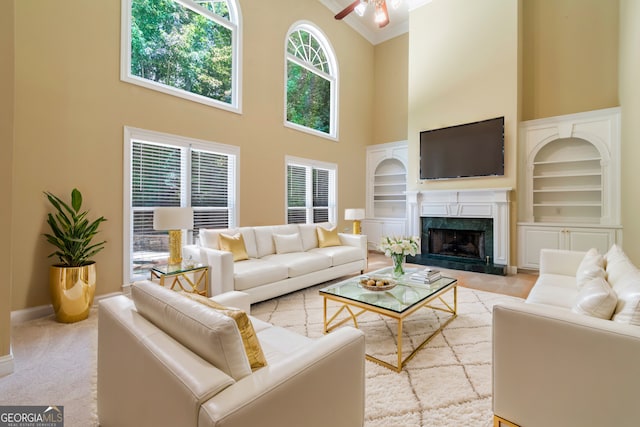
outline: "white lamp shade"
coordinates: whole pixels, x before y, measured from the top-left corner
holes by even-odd
[[[174,230],[193,229],[193,208],[189,207],[159,207],[154,210],[154,219],[153,224],[154,230]]]
[[[363,209],[346,209],[345,212],[345,220],[361,220],[365,218],[365,210]]]

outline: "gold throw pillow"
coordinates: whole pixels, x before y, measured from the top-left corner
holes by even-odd
[[[267,365],[266,359],[252,324],[247,314],[243,310],[228,308],[202,295],[181,291],[180,292],[185,296],[195,301],[203,304],[233,319],[236,323],[241,335],[246,354],[248,358],[252,371],[254,371]]]
[[[329,230],[319,226],[317,228],[318,243],[320,248],[334,246],[340,246],[341,244],[336,227]]]
[[[233,258],[234,262],[249,259],[242,234],[238,233],[232,236],[220,232],[219,237],[219,246],[221,250],[230,252],[233,254]]]

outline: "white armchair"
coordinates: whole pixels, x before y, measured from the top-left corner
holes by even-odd
[[[132,300],[122,295],[102,300],[99,306],[98,355],[98,413],[100,424],[105,427],[150,426],[270,426],[347,427],[362,426],[364,421],[364,337],[361,331],[348,327],[314,340],[250,317],[268,363],[254,372],[244,370],[246,354],[236,324],[221,323],[209,314],[212,310],[200,303],[151,282],[135,283],[134,300],[137,293],[144,301],[138,308]],[[248,310],[249,296],[240,292],[232,292],[215,298],[218,302]],[[208,353],[211,346],[219,346],[213,353],[225,353],[223,366],[216,366]],[[148,316],[141,315],[140,307]]]

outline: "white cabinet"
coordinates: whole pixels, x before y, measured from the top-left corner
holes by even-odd
[[[615,243],[621,241],[621,228],[599,227],[568,227],[561,225],[529,225],[520,223],[518,227],[518,264],[519,268],[539,269],[540,250],[544,248],[551,249],[561,249],[581,251],[586,251],[594,247],[604,254]]]
[[[554,248],[585,250],[594,247],[606,252],[613,243],[621,243],[620,192],[620,108],[600,110],[522,122],[520,127],[519,188],[518,266],[522,268],[538,268],[540,248]]]
[[[368,248],[372,250],[377,250],[382,237],[387,236],[403,236],[406,232],[406,225],[404,219],[365,219],[362,223],[362,233],[367,236],[368,244]]]
[[[406,196],[407,178],[408,146],[406,141],[374,145],[367,148],[367,157],[366,218],[362,223],[363,233],[367,235],[370,249],[376,249],[380,241],[381,237],[389,235],[396,236],[403,236],[406,230]]]

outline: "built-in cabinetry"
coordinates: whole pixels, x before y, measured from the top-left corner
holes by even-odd
[[[408,147],[406,141],[369,146],[367,150],[367,157],[366,218],[362,223],[362,232],[368,236],[369,249],[376,249],[382,236],[400,236],[405,234],[406,226],[406,195],[407,173]]]
[[[518,267],[523,268],[539,268],[539,249],[550,248],[585,250],[594,247],[606,252],[613,243],[621,243],[620,206],[620,108],[612,108],[588,112],[522,122],[520,129],[520,150],[518,248]]]

